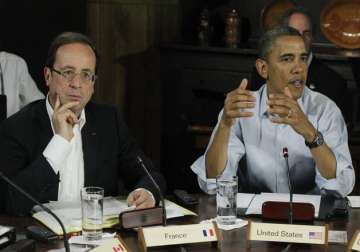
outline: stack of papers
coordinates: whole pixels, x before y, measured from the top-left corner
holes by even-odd
[[[262,206],[264,202],[268,201],[285,202],[289,202],[290,197],[288,193],[270,193],[252,194],[238,193],[237,198],[237,208],[245,208],[247,209],[245,213],[247,215],[261,215]],[[293,194],[293,202],[309,203],[314,205],[315,211],[315,218],[318,217],[319,213],[321,199],[321,195],[315,195]]]
[[[72,233],[81,231],[81,202],[49,202],[51,203],[44,204],[49,208],[60,218],[64,225],[67,233]],[[103,228],[109,228],[117,224],[118,224],[118,217],[121,212],[129,210],[126,200],[121,200],[112,197],[104,198],[103,207],[104,215],[103,224]],[[50,229],[55,233],[59,235],[63,234],[61,227],[58,223],[51,215],[44,211],[38,211],[31,216],[36,219],[42,223]],[[179,217],[187,215],[196,215],[195,213],[180,206],[168,200],[165,200],[167,219],[172,218]]]

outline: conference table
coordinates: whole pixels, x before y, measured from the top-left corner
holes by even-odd
[[[219,230],[222,238],[219,244],[219,249],[215,243],[204,243],[170,246],[150,249],[149,251],[177,251],[181,252],[192,251],[230,251],[281,251],[286,248],[288,244],[284,243],[256,241],[246,241],[246,227],[227,231]],[[167,225],[177,225],[198,223],[203,220],[214,218],[216,215],[216,197],[203,194],[196,194],[199,200],[198,204],[187,208],[198,214],[197,216],[186,216],[169,220]],[[348,218],[336,219],[325,221],[315,221],[307,224],[312,225],[323,225],[328,224],[329,230],[347,230],[348,242],[358,228],[360,230],[360,209],[351,209]],[[11,225],[16,227],[18,239],[24,237],[25,227],[38,224],[35,220],[30,217],[13,217],[0,215],[0,225]],[[297,244],[293,243],[286,251],[346,251],[348,245],[344,244],[313,245],[305,244]],[[137,232],[133,231],[126,231],[117,229],[104,230],[110,232],[116,230],[131,251],[140,251],[138,240]],[[50,249],[62,248],[63,244],[62,240],[58,240],[48,243],[36,242],[36,251],[47,251]],[[243,219],[260,222],[262,222],[261,218],[245,217]]]

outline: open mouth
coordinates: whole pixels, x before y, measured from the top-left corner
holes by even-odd
[[[288,83],[292,85],[293,85],[298,88],[302,87],[304,84],[304,80],[298,79],[294,79],[296,80],[292,80]]]

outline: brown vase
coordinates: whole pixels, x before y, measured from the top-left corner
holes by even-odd
[[[239,42],[240,37],[239,34],[239,27],[240,19],[238,14],[235,9],[233,9],[226,15],[225,22],[225,42],[227,46],[228,47],[232,48],[236,48]]]

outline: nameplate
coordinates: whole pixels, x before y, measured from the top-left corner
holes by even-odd
[[[351,250],[360,251],[360,230],[357,230],[354,234],[348,246],[348,250]]]
[[[205,223],[203,224],[180,225],[170,226],[162,226],[152,227],[140,228],[138,232],[138,236],[140,244],[144,251],[147,251],[146,247],[154,247],[172,245],[184,244],[193,243],[214,242],[218,241],[219,235],[218,229],[216,223]]]
[[[94,252],[128,252],[130,251],[123,241],[119,238],[114,238],[112,239],[111,239],[102,245],[99,246],[89,251]]]
[[[253,241],[262,241],[283,242],[296,243],[319,244],[327,244],[328,238],[328,230],[327,226],[300,225],[288,224],[261,223],[254,222],[250,222],[248,226],[247,233],[247,239]]]

